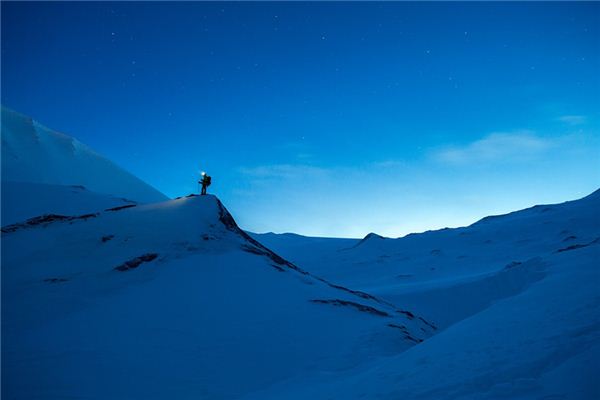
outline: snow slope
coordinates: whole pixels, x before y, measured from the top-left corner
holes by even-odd
[[[468,227],[427,232],[390,240],[372,233],[361,239],[308,238],[292,234],[245,234],[215,196],[190,196],[160,203],[164,196],[69,137],[47,130],[24,116],[2,109],[2,398],[15,399],[142,399],[425,399],[597,399],[600,393],[596,377],[600,367],[600,190],[578,201],[534,207],[502,216],[488,217]]]
[[[45,127],[28,117],[2,107],[1,117],[2,123],[2,183],[13,182],[21,182],[56,185],[80,185],[95,193],[127,198],[132,201],[148,203],[167,200],[166,196],[137,178],[96,153],[88,147],[73,138]],[[3,187],[3,192],[11,189]]]
[[[96,212],[108,208],[137,203],[127,199],[92,192],[79,185],[68,186],[23,182],[2,182],[1,209],[1,222],[3,226],[27,220],[27,219],[46,214],[78,215]]]
[[[318,249],[320,255],[305,256],[311,249],[309,240],[300,252],[294,253],[298,246],[276,246],[279,239],[258,236],[286,257],[313,272],[368,291],[389,301],[411,308],[440,326],[440,333],[408,351],[342,372],[334,377],[321,377],[308,384],[301,380],[291,380],[249,398],[310,398],[347,399],[370,398],[395,399],[600,399],[600,387],[596,378],[600,365],[600,192],[596,192],[583,199],[556,205],[539,206],[506,215],[486,218],[468,227],[415,234],[398,239],[371,238],[349,248],[332,240],[328,249]]]
[[[124,208],[76,217],[47,216],[4,227],[2,235],[2,398],[20,399],[195,398],[223,399],[236,398],[297,377],[315,377],[335,374],[379,358],[403,352],[434,333],[436,328],[415,314],[367,294],[329,283],[304,271],[271,252],[240,230],[222,204],[213,196],[190,196],[166,202]]]

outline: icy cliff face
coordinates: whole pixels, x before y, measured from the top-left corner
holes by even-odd
[[[14,182],[70,186],[72,185],[83,186],[89,191],[116,197],[123,197],[133,201],[146,203],[167,200],[166,196],[108,160],[73,138],[45,127],[28,117],[2,107],[2,182]]]

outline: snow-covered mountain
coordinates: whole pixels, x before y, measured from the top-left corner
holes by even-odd
[[[596,377],[600,367],[600,190],[578,201],[535,207],[501,216],[488,217],[468,227],[427,232],[392,240],[373,233],[362,239],[309,238],[293,234],[249,234],[241,230],[216,196],[189,196],[167,201],[163,195],[71,138],[53,132],[19,114],[2,109],[2,399],[308,399],[597,399],[600,392]]]
[[[93,192],[80,185],[55,185],[26,182],[2,182],[1,217],[2,226],[24,221],[30,218],[46,214],[77,215],[91,213],[105,209],[131,204],[137,204],[136,202],[125,198],[102,194]]]
[[[370,295],[320,279],[281,258],[241,231],[223,205],[214,196],[190,196],[165,202],[140,206],[126,206],[82,216],[47,216],[4,227],[2,237],[3,394],[8,398],[233,398],[300,375],[308,377],[333,374],[381,356],[400,353],[434,334],[436,327],[416,314]]]
[[[506,215],[486,218],[468,227],[412,234],[400,239],[382,239],[374,236],[352,242],[345,239],[288,238],[271,234],[253,236],[300,266],[330,279],[367,291],[391,302],[414,310],[440,327],[438,334],[408,351],[322,379],[308,386],[300,379],[288,381],[250,398],[319,398],[352,399],[364,398],[403,399],[600,399],[600,387],[596,377],[600,368],[600,190],[582,199],[561,204],[539,206]]]
[[[45,127],[28,117],[2,107],[1,116],[2,156],[2,185],[12,182],[67,186],[82,186],[89,191],[108,196],[125,198],[132,201],[146,203],[163,201],[168,198],[152,187],[116,165],[73,138]],[[12,193],[25,187],[21,185],[17,187],[2,189]],[[40,201],[45,200],[41,196]]]

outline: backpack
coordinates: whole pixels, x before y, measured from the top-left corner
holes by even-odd
[[[211,177],[207,175],[205,179],[206,179],[206,186],[209,186],[211,183]]]

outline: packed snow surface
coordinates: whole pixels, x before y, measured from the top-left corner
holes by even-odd
[[[396,304],[412,309],[441,328],[438,334],[405,352],[380,359],[376,362],[310,381],[299,379],[282,382],[251,398],[400,399],[600,399],[600,386],[597,379],[600,360],[600,190],[583,199],[556,205],[539,206],[506,215],[486,218],[468,227],[414,234],[398,239],[368,238],[364,240],[302,238],[296,235],[293,239],[271,234],[254,236],[283,256],[314,273],[369,292]]]
[[[335,374],[378,358],[400,353],[436,333],[435,326],[411,312],[367,294],[320,279],[276,255],[241,231],[225,208],[214,196],[191,196],[149,205],[120,207],[91,214],[70,217],[50,215],[3,227],[2,279],[3,393],[8,398],[212,398],[234,398],[297,376],[314,376]]]
[[[1,211],[1,219],[2,225],[12,224],[45,214],[78,215],[90,213],[109,208],[137,203],[131,200],[93,192],[80,185],[57,185],[23,182],[2,182]]]

